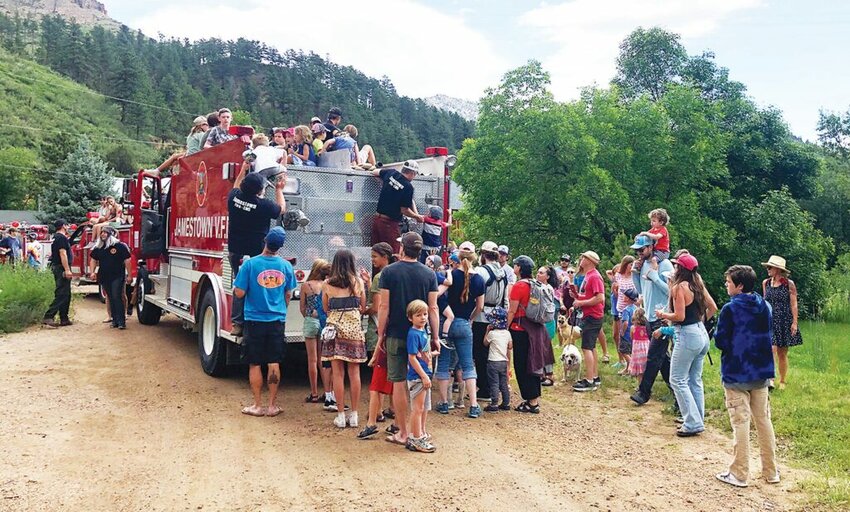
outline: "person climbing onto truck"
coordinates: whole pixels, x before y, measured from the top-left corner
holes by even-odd
[[[275,187],[275,202],[262,198],[266,180],[260,174],[252,173],[246,175],[249,165],[244,163],[241,171],[234,182],[234,186],[228,196],[228,214],[229,218],[228,241],[229,259],[233,276],[237,275],[244,257],[258,255],[263,249],[263,240],[270,228],[270,221],[280,217],[285,211],[283,189],[286,183],[285,167],[281,166],[282,173],[278,175]],[[232,336],[242,336],[242,331],[244,300],[234,295],[231,318],[232,325],[231,332]]]
[[[376,208],[377,212],[373,222],[371,238],[373,244],[384,242],[389,243],[393,248],[394,254],[399,252],[400,223],[403,215],[424,223],[424,217],[417,212],[413,198],[414,188],[411,182],[418,174],[419,170],[418,162],[412,160],[403,162],[401,172],[392,168],[382,168],[369,171],[371,175],[380,178],[383,183]]]

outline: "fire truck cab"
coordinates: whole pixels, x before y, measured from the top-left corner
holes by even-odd
[[[242,166],[245,144],[237,139],[180,159],[169,183],[163,178],[146,176],[143,171],[124,196],[132,198],[133,229],[130,243],[139,264],[136,291],[137,317],[142,324],[155,325],[166,312],[175,315],[197,334],[201,366],[208,375],[222,375],[228,364],[240,364],[239,338],[230,336],[232,286],[235,276],[230,268],[227,246],[228,220],[227,197]],[[363,171],[346,168],[287,166],[287,182],[284,192],[286,212],[273,223],[283,226],[288,237],[279,255],[293,262],[298,281],[303,283],[315,258],[331,260],[336,250],[345,246],[353,251],[360,266],[370,268],[371,227],[381,186],[380,180]],[[449,174],[455,160],[444,148],[426,148],[426,158],[417,159],[421,173],[414,181],[416,207],[421,214],[431,205],[437,205],[449,212]],[[286,339],[288,343],[303,342],[301,316],[297,302],[299,297],[296,289],[287,312]],[[266,198],[274,199],[273,181],[266,181]],[[384,168],[401,168],[401,164],[385,164]],[[412,230],[422,229],[414,224]]]

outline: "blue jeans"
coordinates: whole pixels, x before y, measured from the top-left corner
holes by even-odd
[[[472,355],[472,330],[469,320],[462,318],[455,318],[450,327],[448,334],[448,339],[453,342],[457,353],[458,361],[458,368],[462,370],[464,380],[477,379],[477,375]],[[438,360],[437,371],[435,375],[437,380],[448,380],[450,377],[449,370],[451,357],[447,350],[443,349]]]
[[[704,430],[704,394],[702,376],[704,358],[709,348],[709,338],[703,323],[699,323],[675,327],[678,338],[673,349],[670,368],[670,384],[673,389],[684,420],[682,430],[691,432]]]

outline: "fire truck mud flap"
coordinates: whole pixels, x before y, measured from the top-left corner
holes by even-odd
[[[226,341],[219,336],[219,317],[220,311],[215,294],[211,287],[206,287],[200,297],[197,310],[197,324],[199,354],[203,370],[208,375],[217,377],[225,374],[227,366],[227,356]]]
[[[137,279],[135,304],[138,321],[144,325],[154,325],[158,324],[162,316],[162,308],[146,300],[146,296],[153,292],[153,284],[147,274],[146,270],[142,265],[139,269]]]

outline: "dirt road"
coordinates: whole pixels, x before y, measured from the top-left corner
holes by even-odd
[[[240,406],[249,402],[248,384],[243,377],[216,379],[204,375],[198,364],[196,338],[168,316],[157,327],[144,327],[131,318],[127,331],[115,331],[102,324],[103,308],[95,299],[76,301],[76,326],[54,330],[37,329],[0,339],[0,510],[518,510],[786,510],[796,505],[795,472],[783,470],[783,483],[772,487],[754,478],[749,489],[734,489],[714,480],[713,474],[723,468],[731,448],[728,436],[712,431],[693,439],[676,439],[673,424],[661,415],[658,403],[636,409],[620,391],[605,390],[581,397],[562,386],[547,389],[540,416],[501,412],[470,421],[456,412],[447,417],[432,413],[428,420],[439,451],[430,455],[413,453],[380,440],[358,441],[354,429],[339,430],[331,425],[333,415],[302,401],[308,390],[299,379],[285,379],[280,403],[285,413],[275,418],[252,418],[239,413]]]

